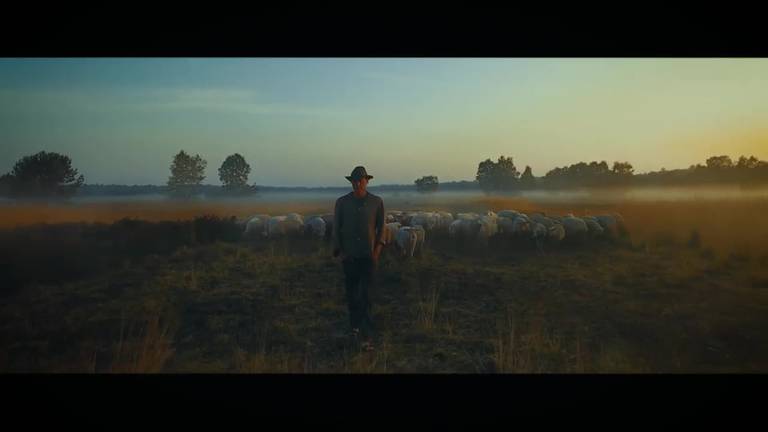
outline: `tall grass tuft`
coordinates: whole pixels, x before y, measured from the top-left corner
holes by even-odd
[[[175,351],[172,340],[173,334],[170,330],[170,324],[161,325],[159,317],[153,316],[147,320],[146,324],[140,328],[138,337],[131,337],[132,327],[125,331],[125,326],[121,324],[120,338],[114,350],[114,355],[108,372],[117,373],[156,373],[161,372],[166,363],[173,355]]]
[[[416,319],[418,327],[424,330],[431,331],[435,326],[435,321],[437,313],[440,294],[439,290],[436,286],[431,289],[426,297],[422,298],[421,294],[417,306],[417,315]]]

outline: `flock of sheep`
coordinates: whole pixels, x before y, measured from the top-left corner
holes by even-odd
[[[626,226],[621,215],[617,214],[577,217],[572,214],[557,216],[534,213],[529,215],[513,210],[503,210],[498,212],[488,211],[484,213],[459,213],[419,211],[408,212],[398,211],[387,211],[382,240],[388,245],[392,244],[403,257],[411,257],[420,253],[427,239],[443,234],[461,245],[486,247],[491,238],[522,244],[526,243],[534,245],[541,254],[545,248],[565,242],[581,244],[591,239],[615,239],[627,234]],[[280,216],[259,214],[240,220],[246,239],[283,237],[288,236],[306,236],[330,241],[333,230],[333,214],[312,215],[305,218],[296,212]]]

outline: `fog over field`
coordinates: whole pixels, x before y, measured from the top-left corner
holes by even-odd
[[[614,203],[624,201],[640,201],[649,202],[656,201],[735,200],[768,199],[768,187],[714,186],[680,187],[669,186],[665,187],[647,187],[615,189],[541,190],[520,191],[506,195],[528,200],[534,203],[568,202],[579,203]],[[348,192],[341,190],[326,191],[317,190],[313,191],[264,191],[249,197],[209,198],[202,195],[193,199],[194,202],[216,202],[228,204],[235,203],[282,204],[295,203],[299,205],[333,203],[336,198]],[[440,205],[457,205],[490,196],[482,191],[440,191],[429,193],[422,193],[414,191],[378,191],[373,188],[371,192],[382,197],[390,208],[398,207]],[[74,205],[82,203],[161,202],[178,202],[163,194],[141,194],[135,195],[103,196],[75,196],[65,203],[51,202],[47,205]],[[23,204],[26,201],[0,197],[0,204],[8,206]]]

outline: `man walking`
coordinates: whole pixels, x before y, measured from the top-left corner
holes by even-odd
[[[345,276],[345,288],[353,336],[363,338],[362,347],[367,351],[373,350],[373,325],[371,317],[371,304],[369,298],[369,289],[374,281],[374,274],[383,245],[382,238],[384,230],[384,207],[382,198],[367,191],[368,181],[374,177],[369,175],[363,166],[357,166],[347,178],[352,184],[353,191],[337,199],[335,206],[333,229],[333,257],[341,257]]]

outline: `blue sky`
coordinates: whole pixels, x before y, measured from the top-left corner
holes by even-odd
[[[194,59],[81,59],[0,59],[0,172],[7,172],[18,158],[42,150],[68,153],[88,183],[161,184],[167,180],[171,158],[181,149],[202,155],[208,162],[206,183],[219,184],[217,169],[228,154],[241,153],[252,166],[251,183],[271,185],[346,185],[344,177],[355,165],[364,164],[379,183],[408,183],[423,175],[436,175],[443,181],[473,179],[479,161],[504,155],[512,156],[520,168],[530,164],[537,176],[556,166],[590,160],[628,160],[641,172],[690,166],[714,154],[752,154],[768,160],[768,59]]]

